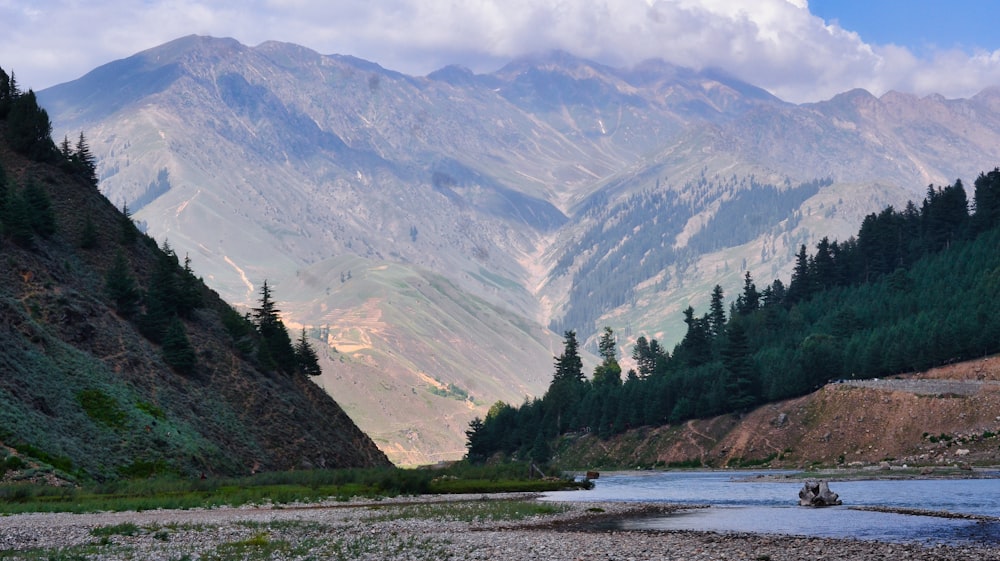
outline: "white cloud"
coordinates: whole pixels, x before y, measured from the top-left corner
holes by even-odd
[[[987,85],[1000,83],[1000,52],[936,51],[924,59],[899,46],[866,44],[858,35],[810,14],[805,0],[465,0],[252,0],[236,5],[216,0],[104,1],[55,0],[35,2],[30,8],[8,0],[0,0],[0,18],[8,29],[0,50],[0,67],[16,70],[21,86],[41,88],[78,77],[101,64],[192,33],[233,37],[251,46],[270,39],[297,43],[321,52],[354,55],[406,73],[423,74],[454,62],[484,73],[493,70],[512,57],[555,48],[615,65],[630,65],[651,57],[697,68],[718,67],[791,101],[819,100],[860,86],[878,95],[892,88],[924,95],[935,92],[951,97],[971,95]]]

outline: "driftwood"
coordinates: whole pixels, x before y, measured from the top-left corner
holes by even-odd
[[[838,494],[831,491],[826,481],[821,480],[821,482],[807,481],[799,492],[800,506],[826,506],[841,505],[842,501],[839,498]]]

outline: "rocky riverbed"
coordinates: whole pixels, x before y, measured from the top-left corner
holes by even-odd
[[[400,498],[377,501],[335,502],[295,506],[259,506],[198,510],[79,514],[27,514],[0,517],[0,559],[190,560],[261,559],[470,560],[511,561],[535,559],[556,560],[846,560],[859,561],[891,559],[957,560],[1000,560],[1000,549],[981,547],[955,547],[747,534],[720,534],[707,532],[619,531],[612,522],[618,518],[675,512],[683,507],[627,503],[539,503],[542,512],[519,519],[501,515],[498,520],[490,519],[504,507],[499,501],[510,501],[523,506],[535,498],[527,495]]]

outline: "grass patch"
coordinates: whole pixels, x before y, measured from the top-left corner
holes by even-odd
[[[107,526],[96,527],[90,530],[90,534],[96,537],[109,537],[114,535],[131,536],[138,535],[141,531],[139,525],[129,522]]]
[[[335,498],[344,500],[357,496],[373,498],[405,495],[472,493],[535,492],[587,487],[592,483],[554,478],[529,480],[527,467],[517,464],[487,467],[459,464],[444,470],[363,469],[274,472],[241,478],[186,479],[171,475],[158,475],[152,478],[128,479],[86,485],[78,488],[23,484],[0,485],[0,514],[31,512],[77,512],[209,508],[227,505],[309,503]]]

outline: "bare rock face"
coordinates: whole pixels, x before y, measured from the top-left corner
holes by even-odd
[[[800,506],[813,506],[818,507],[839,505],[843,504],[838,495],[830,490],[827,482],[822,480],[818,482],[807,481],[799,492]]]

